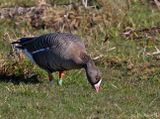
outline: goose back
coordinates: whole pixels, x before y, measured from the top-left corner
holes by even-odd
[[[81,68],[83,64],[82,59],[81,61],[80,55],[82,52],[86,52],[86,50],[84,44],[78,36],[72,34],[64,33],[49,33],[51,34],[46,34],[41,36],[26,40],[22,40],[24,41],[20,43],[22,47],[26,50],[31,54],[34,61],[38,66],[50,72],[67,70],[77,68]]]

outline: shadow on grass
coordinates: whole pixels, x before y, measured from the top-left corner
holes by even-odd
[[[37,84],[42,82],[38,80],[37,75],[34,75],[26,78],[24,75],[9,75],[11,76],[4,75],[0,75],[0,82],[3,82],[10,83],[10,82],[16,85],[19,85],[20,83],[31,84]]]

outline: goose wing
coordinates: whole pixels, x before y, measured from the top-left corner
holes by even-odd
[[[80,37],[77,36],[72,34],[62,33],[52,33],[50,34],[46,34],[35,38],[31,41],[26,41],[25,43],[21,43],[22,47],[28,51],[31,54],[34,61],[38,66],[46,70],[51,72],[61,70],[71,69],[72,68],[77,67],[76,61],[77,62],[79,61],[78,57],[81,51],[85,51],[85,47],[83,43],[80,38]]]

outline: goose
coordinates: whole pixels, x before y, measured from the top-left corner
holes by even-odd
[[[52,73],[58,71],[59,73],[59,85],[62,85],[62,80],[64,76],[64,71],[73,69],[77,69],[84,68],[85,70],[88,81],[95,90],[97,92],[99,92],[101,81],[102,81],[100,73],[94,62],[91,58],[87,53],[85,46],[83,42],[79,36],[71,34],[72,33],[64,33],[57,32],[53,33],[49,33],[45,34],[35,37],[27,37],[21,38],[16,41],[15,41],[10,44],[14,45],[14,48],[21,50],[31,61],[33,63],[39,66],[40,68],[45,70],[48,74],[48,78],[50,82],[53,82],[53,78]]]

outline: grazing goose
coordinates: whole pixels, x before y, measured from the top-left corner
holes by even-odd
[[[66,33],[48,33],[50,34],[45,34],[38,37],[36,37],[22,38],[12,43],[15,47],[23,51],[26,56],[34,63],[38,65],[41,68],[48,72],[48,77],[51,82],[53,81],[52,73],[58,71],[60,80],[59,79],[59,84],[62,85],[62,81],[64,74],[63,72],[66,70],[83,68],[85,69],[87,78],[92,87],[97,91],[98,93],[101,82],[101,77],[99,71],[96,67],[94,62],[92,60],[87,54],[84,44],[78,36],[72,34]]]

